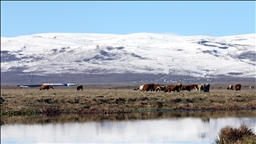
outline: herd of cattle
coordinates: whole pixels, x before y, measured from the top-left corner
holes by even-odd
[[[210,90],[210,85],[209,83],[201,84],[182,85],[181,83],[173,84],[167,86],[159,84],[149,83],[151,84],[145,84],[140,86],[139,88],[133,90],[148,91],[154,91],[158,92],[160,91],[169,92],[174,91],[172,92],[178,91],[176,92],[185,91],[189,91],[194,90],[198,91],[209,92]],[[228,85],[230,86],[226,89],[240,91],[241,89],[241,84],[236,84],[234,88],[233,85]]]
[[[40,90],[47,90],[51,89],[54,90],[53,86],[51,85],[41,85],[39,89]],[[82,85],[78,85],[77,87],[77,91],[82,90],[83,90],[83,86]]]
[[[140,86],[139,88],[133,90],[148,91],[154,91],[158,92],[160,91],[169,92],[173,91],[174,93],[175,91],[179,92],[183,90],[185,90],[190,91],[195,89],[196,90],[205,92],[209,92],[210,88],[210,84],[209,83],[196,85],[197,84],[185,85],[180,84],[182,83],[172,84],[167,86],[159,84],[149,83],[151,84],[145,84]]]
[[[210,90],[210,83],[200,84],[182,85],[181,83],[173,84],[167,86],[160,84],[148,83],[150,84],[144,84],[137,88],[133,90],[145,91],[144,92],[148,91],[152,91],[161,92],[159,91],[168,92],[172,92],[178,91],[176,92],[185,91],[189,91],[194,90],[198,91],[209,92]],[[231,85],[230,84],[227,88],[228,90],[232,90],[241,91],[241,84],[236,84],[235,86]],[[44,85],[40,86],[39,90],[47,90],[51,89],[54,90],[53,86],[51,85]],[[78,85],[76,89],[78,90],[76,91],[83,90],[83,85]]]

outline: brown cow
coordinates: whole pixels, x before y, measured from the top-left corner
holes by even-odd
[[[154,89],[154,84],[152,83],[148,84],[144,84],[142,90],[143,91],[150,91],[148,90],[153,91]]]
[[[154,84],[153,91],[157,91],[155,92],[161,91],[165,89],[165,86],[160,84]]]
[[[160,91],[165,91],[166,87],[165,85],[160,85],[162,86],[158,86],[155,91],[157,92]]]
[[[183,85],[181,89],[182,90],[186,90],[190,91],[190,86],[188,85]]]
[[[54,89],[51,85],[44,85],[40,86],[39,90],[43,90],[47,89],[47,90],[51,89],[55,90]]]
[[[169,92],[174,91],[180,92],[181,88],[182,88],[182,84],[179,83],[177,84],[168,85],[165,90],[165,92]]]
[[[190,85],[182,86],[182,89],[180,90],[186,90],[190,91],[194,89],[197,90],[198,89],[198,85],[194,84]]]
[[[198,85],[194,84],[190,85],[191,90],[195,89],[197,91],[198,89]]]
[[[182,88],[182,84],[180,83],[175,84],[179,87],[179,92],[180,92]]]
[[[159,85],[161,84],[154,84],[153,89],[153,91],[156,91],[157,87],[161,86]]]
[[[237,91],[241,91],[241,84],[236,84],[235,87],[236,92]]]

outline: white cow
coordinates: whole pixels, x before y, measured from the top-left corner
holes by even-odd
[[[230,85],[226,88],[229,90],[234,90],[233,87],[233,85]]]
[[[163,86],[158,86],[155,91],[157,92],[160,91],[165,91],[166,87],[167,86],[161,85]]]
[[[142,84],[139,88],[139,89],[141,92],[144,86],[145,85],[143,85]]]
[[[199,83],[198,88],[199,93],[200,91],[204,91],[204,84],[200,84]]]

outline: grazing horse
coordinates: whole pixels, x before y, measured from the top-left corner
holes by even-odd
[[[82,85],[78,85],[77,87],[77,91],[81,90],[82,91],[83,90],[83,86]]]
[[[237,91],[241,91],[241,84],[236,84],[235,87],[236,92]]]
[[[43,85],[41,86],[40,86],[39,90],[43,90],[48,89],[46,90],[52,89],[53,90],[55,89],[51,86],[53,85]]]

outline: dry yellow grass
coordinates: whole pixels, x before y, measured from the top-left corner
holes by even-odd
[[[256,142],[256,135],[254,134],[252,129],[248,128],[249,127],[243,124],[238,128],[234,128],[230,126],[225,126],[227,127],[222,128],[219,134],[219,138],[215,140],[216,144],[249,144],[255,144]]]
[[[60,87],[56,87],[55,90],[48,90],[40,91],[37,89],[1,88],[1,97],[5,100],[1,105],[1,115],[8,115],[13,114],[17,115],[22,114],[51,113],[125,113],[148,110],[229,110],[252,109],[256,109],[256,90],[251,90],[234,91],[223,89],[211,89],[209,93],[194,91],[190,92],[186,91],[166,93],[162,92],[142,92],[133,90],[128,88],[110,89],[106,87],[88,88],[85,87],[83,91],[78,91],[74,88]]]

